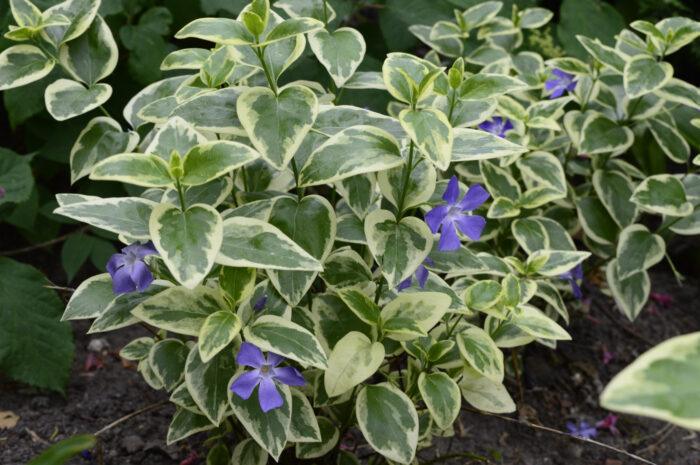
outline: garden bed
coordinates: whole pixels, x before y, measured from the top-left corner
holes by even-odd
[[[624,321],[609,298],[592,285],[584,286],[584,300],[580,309],[572,312],[572,322],[569,328],[574,341],[560,343],[556,352],[535,343],[521,352],[524,365],[522,377],[524,402],[520,399],[518,384],[514,377],[507,377],[506,385],[519,406],[519,415],[510,416],[567,432],[566,423],[585,421],[593,424],[608,414],[598,406],[598,394],[613,376],[652,346],[673,336],[700,329],[700,319],[693,307],[700,298],[700,288],[689,283],[680,288],[671,275],[664,272],[652,273],[653,292],[672,295],[674,300],[666,309],[652,302],[634,324]],[[131,412],[167,400],[167,393],[150,389],[133,366],[115,355],[122,346],[135,337],[148,334],[144,328],[136,326],[113,332],[91,336],[85,334],[90,325],[77,321],[74,325],[76,354],[65,396],[20,385],[4,378],[0,379],[0,411],[10,410],[20,417],[13,429],[0,431],[0,465],[21,465],[52,443],[78,433],[93,433]],[[438,454],[472,453],[489,461],[458,457],[444,463],[596,464],[607,465],[641,463],[614,451],[568,437],[464,410],[455,429],[455,437],[438,441],[435,447],[419,453],[421,464],[435,459]],[[192,447],[203,442],[197,438],[166,446],[165,438],[174,407],[166,405],[137,416],[103,433],[103,464],[179,464],[193,452],[203,456],[207,451]],[[615,437],[606,430],[599,431],[597,440],[639,455],[656,464],[700,464],[700,438],[696,433],[647,418],[620,415],[617,425],[622,435]],[[104,366],[86,371],[89,343],[100,338],[110,344],[97,359]],[[615,356],[606,366],[603,362],[604,350]],[[68,463],[74,464],[98,462],[77,458]],[[358,455],[369,454],[369,448],[359,447]]]

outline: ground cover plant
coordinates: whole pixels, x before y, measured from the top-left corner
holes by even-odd
[[[580,298],[583,271],[601,269],[619,310],[634,321],[651,292],[647,269],[667,257],[666,244],[675,235],[698,235],[700,184],[684,125],[698,125],[699,88],[673,77],[673,67],[663,59],[700,36],[700,24],[679,16],[653,24],[639,20],[618,33],[615,47],[579,35],[586,56],[544,59],[536,53],[520,51],[525,31],[547,25],[553,14],[543,8],[503,11],[501,2],[485,2],[454,13],[454,19],[408,29],[431,49],[423,57],[401,52],[388,53],[380,72],[358,71],[368,45],[356,28],[331,26],[336,11],[323,0],[252,1],[237,18],[199,18],[184,26],[174,37],[197,46],[171,52],[160,67],[184,73],[155,82],[136,94],[123,110],[126,129],[103,108],[113,89],[102,81],[115,69],[117,53],[112,33],[98,13],[99,0],[70,0],[42,12],[27,0],[11,0],[15,25],[5,36],[19,43],[0,54],[0,90],[24,86],[60,68],[65,75],[49,83],[44,94],[47,111],[58,120],[68,120],[98,109],[76,140],[70,161],[72,180],[114,181],[131,185],[131,197],[58,194],[56,213],[118,235],[124,247],[106,261],[106,272],[85,280],[72,295],[62,320],[93,319],[90,334],[140,324],[155,328],[152,336],[132,340],[119,355],[134,362],[150,387],[167,390],[177,408],[167,435],[168,444],[209,430],[210,463],[247,463],[327,457],[340,463],[359,463],[352,452],[340,448],[340,438],[356,426],[381,460],[407,464],[436,437],[450,435],[463,401],[478,409],[501,414],[516,410],[503,381],[506,368],[503,350],[536,342],[556,350],[557,341],[569,339],[567,297]],[[653,416],[697,429],[698,403],[693,400],[700,346],[697,332],[662,344],[623,372],[602,395],[605,407]],[[358,106],[338,105],[345,89],[386,92],[391,98],[386,115]],[[684,172],[648,174],[648,160],[634,156],[634,145],[650,140]],[[307,48],[329,74],[319,81],[280,79]]]

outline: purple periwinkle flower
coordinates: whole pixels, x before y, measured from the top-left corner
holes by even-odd
[[[247,342],[243,342],[236,360],[237,364],[253,367],[254,370],[241,374],[231,385],[230,389],[243,399],[248,399],[254,390],[256,386],[260,385],[258,393],[260,406],[264,412],[283,406],[283,399],[275,385],[275,381],[288,385],[297,386],[304,386],[306,382],[298,370],[293,367],[277,367],[285,359],[276,353],[268,352],[267,361],[261,350],[256,346]]]
[[[574,81],[575,75],[567,73],[559,69],[555,69],[551,72],[556,77],[545,82],[545,87],[546,91],[553,91],[549,97],[551,99],[557,98],[561,96],[565,90],[570,91],[574,91],[577,81]]]
[[[616,436],[620,434],[619,430],[615,427],[618,420],[617,416],[611,413],[609,413],[606,418],[602,420],[597,422],[595,426],[601,429],[609,429],[610,433]]]
[[[422,290],[424,287],[429,275],[427,268],[423,265],[419,265],[419,266],[414,273]],[[409,276],[409,277],[400,283],[397,287],[398,293],[411,286],[413,276]],[[429,266],[434,266],[434,261],[427,256],[424,261]]]
[[[6,192],[4,188],[0,186],[0,198],[4,197]]]
[[[582,421],[578,427],[575,423],[567,423],[566,426],[569,430],[572,435],[580,437],[587,439],[590,439],[597,436],[597,431],[595,426],[590,426],[589,423]]]
[[[80,454],[81,457],[86,460],[91,460],[93,457],[93,455],[91,451],[87,450],[83,450]]]
[[[672,296],[668,293],[661,294],[657,293],[651,293],[650,296],[657,304],[664,308],[669,308],[674,300]]]
[[[580,288],[576,280],[583,278],[582,264],[580,263],[570,270],[556,277],[566,280],[570,283],[574,297],[578,299],[582,298],[582,293]]]
[[[138,290],[143,292],[152,283],[154,279],[152,274],[143,260],[147,256],[158,253],[151,241],[145,244],[134,243],[122,249],[122,253],[112,255],[106,266],[107,270],[112,277],[114,293],[116,295]]]
[[[614,358],[615,360],[615,356],[614,352],[608,351],[607,349],[603,349],[602,357],[603,365],[608,365]]]
[[[514,129],[514,127],[510,120],[495,116],[491,121],[485,121],[478,125],[479,128],[492,134],[502,138],[506,138],[505,132]]]
[[[258,313],[262,311],[265,308],[268,296],[266,294],[255,303],[253,308],[254,312]]]
[[[439,251],[446,251],[457,250],[461,245],[457,232],[457,228],[474,241],[478,240],[487,221],[482,217],[475,215],[468,215],[464,213],[474,210],[486,201],[491,196],[483,187],[477,184],[471,186],[460,202],[459,199],[459,183],[457,177],[453,175],[442,198],[448,204],[435,207],[425,215],[425,221],[435,235],[442,224]]]

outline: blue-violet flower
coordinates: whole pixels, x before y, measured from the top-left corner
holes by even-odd
[[[587,439],[590,439],[597,436],[597,430],[595,426],[590,426],[589,423],[581,421],[580,427],[573,423],[567,423],[566,425],[572,435],[580,437]]]
[[[425,284],[429,275],[427,268],[423,265],[419,265],[419,266],[414,273],[422,290],[424,288]],[[397,287],[398,293],[411,286],[413,276],[409,276],[409,277],[400,283]],[[424,261],[429,266],[434,266],[434,261],[427,256]]]
[[[461,245],[457,232],[457,228],[474,241],[478,240],[487,221],[483,217],[475,215],[468,215],[464,213],[474,210],[486,201],[491,196],[483,187],[477,184],[471,186],[460,202],[459,199],[459,183],[457,177],[453,175],[442,198],[448,204],[435,207],[425,215],[425,221],[435,235],[442,224],[439,251],[446,251],[457,250]]]
[[[275,385],[275,381],[288,385],[297,386],[302,386],[306,383],[300,372],[293,367],[277,367],[285,359],[276,353],[268,352],[267,361],[261,350],[256,346],[247,342],[243,342],[236,360],[237,365],[253,366],[254,370],[242,374],[231,384],[230,389],[243,399],[248,399],[254,390],[256,386],[260,385],[258,393],[260,406],[264,412],[283,406],[283,399]]]
[[[557,98],[561,96],[565,90],[570,91],[574,91],[577,81],[574,81],[575,75],[567,73],[559,69],[555,69],[551,72],[556,77],[545,82],[545,87],[546,91],[553,91],[549,97],[551,99]]]
[[[158,253],[151,241],[145,244],[134,243],[122,249],[122,253],[112,255],[107,264],[106,268],[113,280],[113,287],[115,296],[116,295],[137,290],[143,291],[147,289],[154,279],[152,274],[143,260],[147,256]]]
[[[506,138],[505,132],[515,128],[510,120],[495,116],[491,121],[485,121],[478,125],[479,128],[492,134],[502,138]]]
[[[262,311],[265,308],[268,297],[269,296],[265,295],[261,298],[255,303],[253,308],[254,312],[258,313]]]
[[[582,264],[579,264],[570,270],[556,277],[569,281],[575,298],[579,299],[583,296],[580,288],[576,281],[578,279],[583,279]]]

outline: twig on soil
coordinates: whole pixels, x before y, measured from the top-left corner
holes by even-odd
[[[676,426],[674,424],[672,427],[667,430],[656,442],[636,452],[638,453],[642,453],[653,450],[654,449],[658,446],[675,430]]]
[[[67,233],[63,235],[47,241],[22,248],[13,250],[5,251],[0,251],[0,256],[9,256],[16,255],[42,248],[58,243],[62,242],[66,240],[71,236],[75,234],[81,233],[89,229],[88,225],[79,228],[71,232]]]
[[[597,445],[614,451],[646,464],[651,465],[658,465],[653,462],[647,460],[637,455],[604,443],[593,440],[580,437],[552,428],[531,423],[526,421],[522,421],[512,418],[492,413],[482,411],[468,407],[462,407],[463,410],[487,416],[495,417],[509,422],[518,424],[560,435],[568,438]]]
[[[44,439],[38,436],[38,434],[32,430],[26,427],[25,428],[25,432],[30,435],[31,438],[33,442],[38,442],[45,445],[49,445],[50,443]]]
[[[95,436],[99,436],[105,432],[122,423],[134,417],[149,411],[166,405],[170,403],[169,401],[165,401],[150,405],[141,409],[124,416],[104,427],[98,431],[94,433]]]

